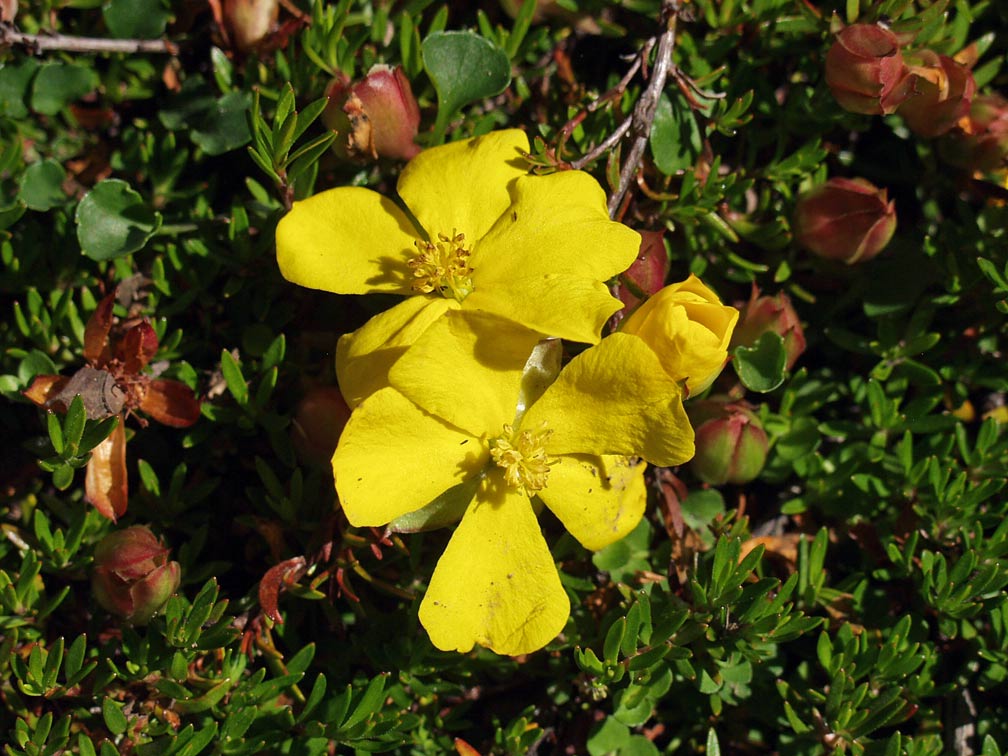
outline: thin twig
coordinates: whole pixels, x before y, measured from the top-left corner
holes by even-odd
[[[633,123],[633,115],[626,118],[606,139],[579,159],[571,162],[571,168],[578,170],[591,163],[603,154],[607,152],[617,144],[629,130]]]
[[[28,34],[17,31],[9,22],[0,23],[0,47],[21,47],[33,54],[49,51],[62,51],[82,53],[161,53],[173,55],[178,54],[178,46],[167,40],[110,39],[69,36],[60,34]]]
[[[674,48],[678,5],[677,0],[671,0],[665,3],[663,10],[667,15],[666,29],[659,39],[655,62],[649,84],[636,103],[632,116],[633,144],[620,172],[619,185],[609,200],[608,207],[610,217],[615,217],[622,204],[634,176],[638,170],[648,142],[657,106],[672,64],[672,52]]]

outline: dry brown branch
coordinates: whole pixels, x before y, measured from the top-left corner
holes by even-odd
[[[178,46],[172,42],[162,39],[150,40],[93,38],[70,36],[59,34],[28,34],[18,31],[11,23],[0,23],[0,47],[19,47],[34,55],[49,51],[61,51],[81,53],[109,53],[113,54],[158,53],[174,55],[178,54]]]

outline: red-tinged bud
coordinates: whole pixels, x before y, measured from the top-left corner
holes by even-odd
[[[180,567],[177,562],[169,561],[170,550],[145,526],[133,526],[109,534],[97,545],[94,555],[95,564],[92,579],[92,589],[97,602],[110,612],[136,625],[145,625],[178,588],[180,581]]]
[[[291,438],[293,445],[299,456],[307,462],[323,467],[328,467],[344,427],[349,419],[351,412],[339,389],[329,386],[318,386],[309,390],[298,405],[291,428]]]
[[[786,293],[781,292],[774,296],[759,296],[759,290],[754,283],[750,300],[741,308],[740,319],[733,333],[730,350],[738,346],[753,347],[762,335],[768,332],[776,333],[782,337],[787,358],[786,369],[791,370],[798,358],[805,350],[806,342],[800,321]]]
[[[965,66],[957,62],[953,58],[925,50],[918,54],[921,64],[912,68],[918,75],[917,88],[918,94],[906,100],[898,109],[909,129],[919,136],[926,138],[933,138],[950,131],[969,110],[976,88],[972,72]]]
[[[351,126],[349,118],[342,108],[346,102],[350,88],[350,78],[342,72],[338,72],[329,84],[325,92],[328,102],[321,117],[327,128],[336,132],[337,136],[331,147],[333,151],[342,158],[347,158],[347,143],[351,130]]]
[[[276,26],[279,13],[279,0],[223,0],[222,10],[224,23],[233,46],[241,52],[247,52],[255,48]]]
[[[620,277],[619,297],[628,312],[635,307],[643,300],[656,293],[664,286],[670,269],[670,265],[663,240],[664,231],[640,230],[641,242],[638,257]]]
[[[961,131],[951,133],[941,144],[943,158],[953,164],[971,171],[988,172],[1005,166],[1008,161],[1008,100],[998,94],[977,96],[974,100],[969,112],[959,123]]]
[[[0,0],[0,21],[5,22],[13,22],[18,12],[18,0]]]
[[[353,85],[343,108],[349,119],[351,130],[349,139],[351,151],[374,158],[381,157],[403,160],[408,160],[420,152],[420,148],[415,142],[420,120],[419,107],[413,95],[409,82],[400,66],[393,69],[385,65],[375,65],[363,80]]]
[[[886,190],[878,188],[864,179],[834,178],[798,198],[794,218],[794,235],[799,244],[821,257],[844,262],[849,265],[869,260],[881,252],[891,239],[896,227],[896,216],[894,202],[888,200]]]
[[[743,403],[727,403],[717,400],[706,400],[693,403],[688,406],[688,413],[694,426],[696,453],[690,463],[690,469],[700,480],[711,485],[736,484],[748,483],[756,478],[763,469],[768,451],[768,439],[756,415]]]
[[[847,111],[865,114],[890,114],[913,93],[915,77],[908,69],[903,59],[898,38],[889,30],[874,24],[855,24],[842,29],[825,58],[825,79],[835,99]]]

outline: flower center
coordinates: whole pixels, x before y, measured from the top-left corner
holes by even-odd
[[[473,271],[468,262],[471,251],[463,246],[465,236],[453,229],[452,236],[438,234],[435,241],[416,241],[417,255],[408,261],[408,266],[412,269],[414,280],[411,288],[418,293],[439,293],[446,298],[453,298],[460,302],[474,290],[471,278]]]
[[[495,463],[504,469],[506,483],[513,488],[524,488],[528,494],[545,488],[551,462],[547,457],[545,446],[552,432],[544,427],[538,431],[521,431],[516,434],[512,426],[506,423],[503,428],[504,433],[490,442],[491,455]]]

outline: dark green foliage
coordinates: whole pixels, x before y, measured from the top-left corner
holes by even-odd
[[[627,538],[593,555],[583,549],[545,511],[541,518],[573,607],[566,630],[544,650],[520,659],[435,651],[417,621],[417,607],[448,533],[396,534],[350,528],[338,511],[330,472],[296,445],[298,404],[314,387],[334,385],[335,340],[392,303],[384,297],[342,297],[298,288],[281,279],[274,258],[275,225],[292,202],[334,185],[362,185],[393,195],[401,163],[347,159],[331,147],[346,141],[322,126],[327,86],[339,72],[356,81],[376,63],[401,64],[421,107],[421,146],[512,126],[534,136],[530,163],[542,173],[578,165],[615,192],[630,141],[597,149],[630,115],[648,85],[640,73],[621,83],[634,57],[662,32],[659,0],[559,0],[509,17],[497,2],[295,0],[305,19],[281,11],[281,29],[255,54],[232,51],[199,2],[22,2],[16,25],[24,32],[175,42],[178,54],[3,50],[0,56],[0,386],[5,453],[0,461],[0,739],[8,755],[452,753],[459,737],[481,753],[577,753],[643,756],[660,753],[1002,754],[1008,746],[1008,367],[1007,171],[969,173],[945,161],[950,137],[914,137],[898,115],[872,118],[840,110],[822,79],[833,24],[881,20],[919,46],[953,56],[972,44],[979,92],[1007,92],[1005,11],[990,0],[795,2],[791,0],[692,0],[677,15],[674,62],[622,220],[636,229],[665,229],[674,282],[696,272],[728,302],[745,302],[755,282],[765,293],[788,292],[804,325],[808,348],[788,374],[780,336],[739,348],[713,391],[750,401],[771,441],[760,478],[745,486],[704,487],[687,470],[655,471],[647,517]],[[62,415],[33,406],[21,394],[38,375],[70,375],[82,365],[87,318],[118,284],[117,321],[148,318],[160,342],[149,372],[186,383],[203,399],[200,422],[181,430],[126,417],[129,509],[114,525],[85,501],[84,468],[117,419],[88,420],[79,399]],[[889,192],[898,215],[897,235],[878,259],[850,267],[814,258],[792,240],[791,217],[798,194],[835,176],[866,178]],[[125,627],[98,607],[89,588],[94,546],[113,528],[144,523],[163,538],[182,567],[182,589],[146,627]]]

